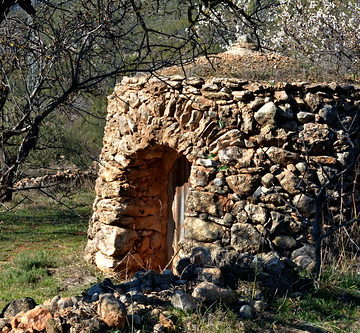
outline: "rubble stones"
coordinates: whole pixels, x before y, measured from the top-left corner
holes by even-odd
[[[197,311],[200,307],[211,305],[216,302],[226,304],[240,310],[238,314],[245,318],[254,318],[255,312],[260,312],[264,305],[261,301],[264,297],[262,283],[270,281],[281,281],[277,285],[273,283],[278,293],[287,293],[288,289],[281,289],[289,275],[285,270],[287,265],[274,253],[257,257],[247,254],[240,254],[236,251],[228,252],[221,248],[217,254],[203,247],[195,247],[191,258],[180,259],[183,270],[192,267],[193,274],[189,274],[186,278],[174,275],[169,269],[160,273],[153,271],[141,270],[135,273],[134,278],[115,285],[109,278],[91,287],[80,296],[67,297],[63,298],[56,296],[31,310],[0,320],[0,328],[5,332],[48,332],[52,333],[105,332],[113,330],[137,328],[145,328],[150,331],[160,329],[175,329],[176,326],[169,316],[168,310],[172,307],[190,312]],[[231,282],[245,287],[237,289],[237,293],[229,288],[227,282],[223,286],[222,271],[226,272],[229,265],[231,265],[231,271],[237,273]],[[220,268],[206,266],[214,265],[216,256],[224,258],[221,262],[217,260]],[[257,284],[255,293],[253,282],[254,273],[257,275]],[[240,281],[241,277],[249,277],[249,281]],[[255,302],[250,301],[255,296]]]

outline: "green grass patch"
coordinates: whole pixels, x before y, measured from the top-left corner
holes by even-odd
[[[344,332],[355,332],[353,327],[359,324],[360,312],[360,291],[358,288],[360,281],[360,276],[349,272],[338,272],[336,276],[329,272],[325,272],[321,281],[318,289],[302,298],[290,298],[288,297],[275,299],[274,303],[272,304],[273,308],[276,313],[275,318],[279,321],[287,324],[296,323],[300,324],[309,323],[329,332],[337,333]]]
[[[74,295],[84,289],[86,285],[96,282],[96,273],[85,263],[82,257],[87,238],[86,234],[94,195],[90,190],[82,189],[69,197],[63,197],[61,201],[72,208],[70,209],[49,198],[42,196],[35,192],[25,194],[33,200],[24,200],[19,205],[7,212],[0,213],[0,250],[2,254],[0,265],[0,309],[8,302],[17,298],[32,297],[39,303],[58,294],[65,296]],[[11,206],[21,201],[21,197],[16,197]]]

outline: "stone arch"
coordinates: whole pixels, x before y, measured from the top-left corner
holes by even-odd
[[[184,184],[189,188],[188,182],[191,165],[186,156],[167,146],[153,143],[145,148],[141,148],[126,158],[132,160],[114,181],[106,182],[99,178],[97,183],[98,193],[105,198],[95,203],[96,209],[90,229],[94,234],[92,241],[98,250],[95,255],[95,263],[102,270],[113,270],[121,272],[132,272],[141,268],[160,270],[167,266],[171,268],[171,259],[177,251],[178,242],[181,236],[179,226],[183,225],[185,210]],[[106,191],[109,184],[115,185],[115,191],[111,194],[112,189]],[[182,197],[181,203],[175,198]],[[178,208],[178,211],[172,210],[173,206]],[[182,213],[181,222],[178,218]]]

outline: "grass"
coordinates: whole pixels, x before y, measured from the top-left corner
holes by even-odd
[[[203,313],[195,313],[190,315],[185,312],[179,311],[175,311],[174,315],[176,318],[176,325],[178,328],[178,332],[199,333],[239,333],[244,332],[245,326],[244,324],[232,310],[222,305],[218,305],[208,309]]]
[[[318,286],[314,291],[301,298],[292,298],[288,297],[275,299],[272,305],[275,312],[274,318],[278,321],[289,325],[295,323],[299,326],[309,324],[316,326],[326,332],[338,333],[343,332],[356,333],[360,333],[360,274],[355,271],[336,271],[330,266],[325,268]]]
[[[2,254],[0,265],[0,310],[11,300],[24,297],[33,297],[38,304],[57,295],[65,296],[78,295],[92,283],[96,282],[103,277],[83,262],[82,255],[86,240],[86,232],[94,194],[85,188],[62,200],[66,205],[71,206],[72,210],[52,200],[34,193],[29,194],[29,198],[23,201],[11,211],[0,213],[0,250]],[[360,333],[360,277],[357,258],[347,259],[343,258],[336,263],[333,262],[324,268],[318,288],[312,292],[300,297],[275,297],[269,304],[269,309],[257,318],[250,320],[244,320],[239,317],[236,311],[221,305],[215,305],[207,309],[191,314],[171,308],[170,315],[178,332],[199,333],[272,332],[291,332],[291,328],[314,332],[347,333]],[[12,205],[20,202],[22,197],[17,197]],[[141,332],[149,332],[148,328],[144,328]],[[28,200],[36,197],[36,201]]]
[[[0,213],[0,251],[2,255],[0,265],[0,308],[10,301],[22,297],[32,297],[39,303],[58,294],[62,296],[75,295],[84,289],[87,284],[96,282],[96,272],[85,264],[82,258],[82,254],[86,243],[86,233],[94,195],[89,189],[81,189],[70,196],[62,199],[63,203],[73,208],[71,210],[49,198],[35,193],[28,194],[28,198],[36,198],[36,201],[26,199],[13,209]],[[17,196],[11,206],[22,200],[21,196]]]

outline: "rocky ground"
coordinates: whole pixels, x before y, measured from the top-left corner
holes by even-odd
[[[176,269],[181,274],[175,275],[171,270],[165,270],[160,273],[144,270],[137,272],[131,280],[115,285],[110,279],[106,279],[88,289],[80,296],[76,296],[63,298],[56,296],[39,305],[31,298],[25,298],[11,302],[2,310],[0,322],[0,332],[9,333],[32,332],[50,332],[54,333],[77,332],[105,332],[109,330],[118,330],[146,332],[180,332],[186,329],[180,326],[172,316],[171,309],[178,309],[190,313],[200,313],[203,309],[216,303],[220,303],[230,307],[238,316],[239,320],[237,326],[245,333],[245,326],[241,319],[253,319],[261,317],[267,307],[266,303],[268,298],[275,293],[288,292],[298,296],[304,283],[299,281],[295,271],[289,269],[290,266],[275,255],[262,260],[255,256],[244,255],[241,260],[237,262],[232,271],[238,270],[242,274],[236,274],[242,279],[236,279],[227,273],[225,267],[221,269],[206,266],[206,253],[201,249],[197,249],[191,258],[186,258],[178,262]],[[286,287],[290,280],[297,280],[298,289]],[[232,284],[233,288],[228,287]]]

